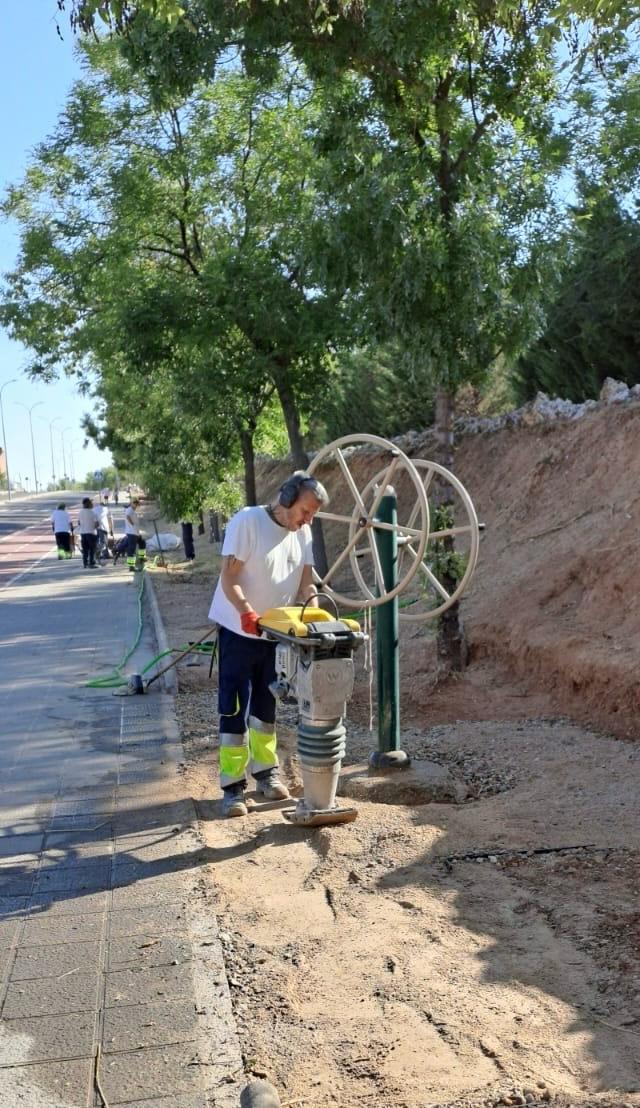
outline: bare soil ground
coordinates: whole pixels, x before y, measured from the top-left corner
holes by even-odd
[[[358,798],[358,821],[337,828],[300,831],[282,821],[277,805],[258,805],[246,820],[221,821],[218,807],[215,693],[206,658],[180,663],[177,707],[186,749],[184,788],[198,803],[210,860],[206,867],[217,905],[247,1072],[270,1077],[288,1107],[479,1108],[498,1104],[640,1106],[640,746],[636,744],[640,639],[637,603],[640,405],[601,407],[580,421],[461,438],[456,465],[487,527],[478,570],[464,609],[472,661],[462,677],[438,681],[432,633],[423,629],[402,633],[403,745],[418,766],[445,769],[465,799],[457,803],[415,803],[398,788],[394,804]],[[211,547],[201,538],[196,562],[151,571],[170,640],[174,644],[203,635],[217,566]],[[376,741],[369,731],[369,676],[361,670],[351,711],[344,790]],[[285,774],[294,790],[299,786],[292,709],[284,709],[279,731]],[[273,464],[263,467],[264,488],[273,488],[283,471]],[[409,444],[416,456],[431,456],[426,435]]]

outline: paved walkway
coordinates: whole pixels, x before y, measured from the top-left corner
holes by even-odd
[[[132,1108],[233,1108],[238,1102],[243,1073],[216,924],[199,869],[204,857],[192,800],[181,791],[178,767],[182,754],[170,698],[155,684],[145,696],[119,696],[85,687],[86,680],[109,673],[134,642],[138,623],[138,577],[118,568],[84,570],[79,558],[65,563],[47,557],[14,585],[0,590],[0,1072],[0,1104],[9,1108],[59,1108],[125,1104]],[[128,668],[137,671],[157,652],[146,611],[143,638]]]

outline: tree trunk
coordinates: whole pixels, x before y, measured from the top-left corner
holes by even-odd
[[[309,463],[309,459],[304,447],[299,414],[296,401],[288,380],[278,374],[274,379],[284,418],[290,445],[294,468],[306,470]],[[312,531],[314,563],[316,570],[322,578],[328,570],[328,564],[321,521],[315,519],[312,525]]]
[[[220,522],[219,513],[209,509],[209,543],[220,542],[221,538],[220,529]]]
[[[304,448],[303,438],[300,425],[300,418],[295,397],[289,383],[284,374],[274,379],[284,418],[288,436],[294,468],[306,470],[310,460]]]
[[[247,506],[254,506],[257,502],[256,475],[255,474],[255,456],[253,444],[253,433],[245,428],[241,428],[239,433],[244,470],[245,502]]]
[[[458,600],[453,605],[442,614],[438,621],[437,644],[438,656],[452,671],[461,671],[468,663],[468,649]],[[454,464],[454,433],[453,428],[454,400],[452,392],[442,389],[436,395],[435,416],[435,426],[438,449],[437,461],[452,472]],[[447,501],[447,493],[444,486],[434,487],[434,498],[437,506],[443,506]],[[452,577],[444,575],[442,582],[448,593],[454,592],[458,582]],[[454,550],[454,538],[446,538],[444,542],[445,550],[450,551]]]

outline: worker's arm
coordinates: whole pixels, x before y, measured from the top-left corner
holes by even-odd
[[[298,597],[302,602],[308,602],[310,607],[318,607],[317,592],[317,587],[313,580],[313,567],[310,565],[304,565]]]
[[[240,613],[252,611],[252,606],[245,596],[239,581],[245,563],[241,561],[232,555],[224,556],[221,577],[221,583],[224,594],[236,610]]]
[[[245,596],[239,578],[245,563],[231,555],[223,557],[223,565],[221,575],[221,584],[224,594],[240,615],[241,628],[245,633],[259,635],[258,620],[258,615],[253,608],[250,602]]]

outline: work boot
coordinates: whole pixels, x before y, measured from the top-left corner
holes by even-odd
[[[236,817],[245,816],[249,813],[244,797],[244,784],[240,783],[224,787],[223,792],[222,808],[223,814],[227,817]]]
[[[289,798],[290,794],[288,789],[280,779],[277,766],[254,775],[256,782],[256,792],[267,800],[280,800]]]

